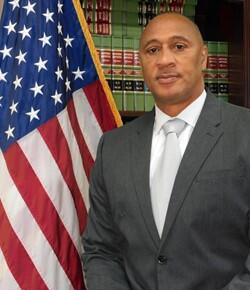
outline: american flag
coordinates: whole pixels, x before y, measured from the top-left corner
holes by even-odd
[[[81,238],[86,222],[86,217],[89,205],[88,196],[88,182],[91,168],[95,158],[98,141],[103,132],[121,125],[120,117],[116,109],[109,89],[103,75],[96,51],[85,21],[80,4],[77,0],[5,0],[0,27],[0,206],[0,289],[5,290],[25,289],[30,290],[44,290],[85,289],[80,257],[82,253]]]

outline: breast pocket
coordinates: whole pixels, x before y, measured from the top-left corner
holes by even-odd
[[[185,220],[189,227],[193,227],[202,228],[212,232],[219,231],[223,228],[230,227],[234,215],[238,213],[241,209],[236,201],[244,193],[244,177],[238,174],[234,170],[228,169],[223,170],[207,171],[200,172],[195,179],[186,200],[184,207]]]
[[[231,169],[221,169],[223,170],[218,170],[210,171],[200,172],[195,179],[195,183],[200,183],[205,182],[212,183],[222,181],[222,182],[226,179],[230,178],[234,175],[235,171]]]

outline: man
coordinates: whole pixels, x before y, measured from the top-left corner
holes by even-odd
[[[145,81],[155,97],[155,110],[118,129],[104,135],[100,142],[96,162],[93,170],[90,191],[91,205],[88,223],[84,239],[85,254],[84,261],[88,290],[250,290],[250,234],[249,230],[250,210],[250,136],[249,132],[250,114],[248,110],[219,101],[210,93],[205,91],[202,71],[206,66],[207,50],[203,43],[201,35],[196,25],[182,15],[167,13],[156,17],[148,24],[141,36],[140,55]],[[164,194],[168,184],[162,187],[162,195],[155,188],[155,180],[162,172],[156,173],[163,157],[165,142],[169,137],[164,135],[163,128],[166,121],[170,122],[177,119],[186,124],[178,136],[178,145],[182,158],[169,198]],[[170,170],[164,173],[166,179],[172,174]]]

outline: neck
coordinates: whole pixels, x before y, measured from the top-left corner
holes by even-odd
[[[156,103],[159,109],[171,117],[174,117],[181,113],[181,112],[193,102],[201,95],[203,90],[201,92],[193,97],[188,97],[184,99],[183,98],[179,99],[175,99],[175,101],[171,101],[165,100],[162,102],[160,100],[156,100]]]
[[[193,102],[196,98],[195,99],[189,100],[181,103],[171,104],[165,104],[167,103],[161,104],[157,104],[158,108],[166,114],[171,117],[174,117],[181,113],[185,108]]]

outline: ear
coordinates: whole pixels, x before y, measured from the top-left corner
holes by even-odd
[[[208,49],[206,45],[203,45],[202,49],[201,50],[201,60],[202,70],[205,70],[207,67]]]

